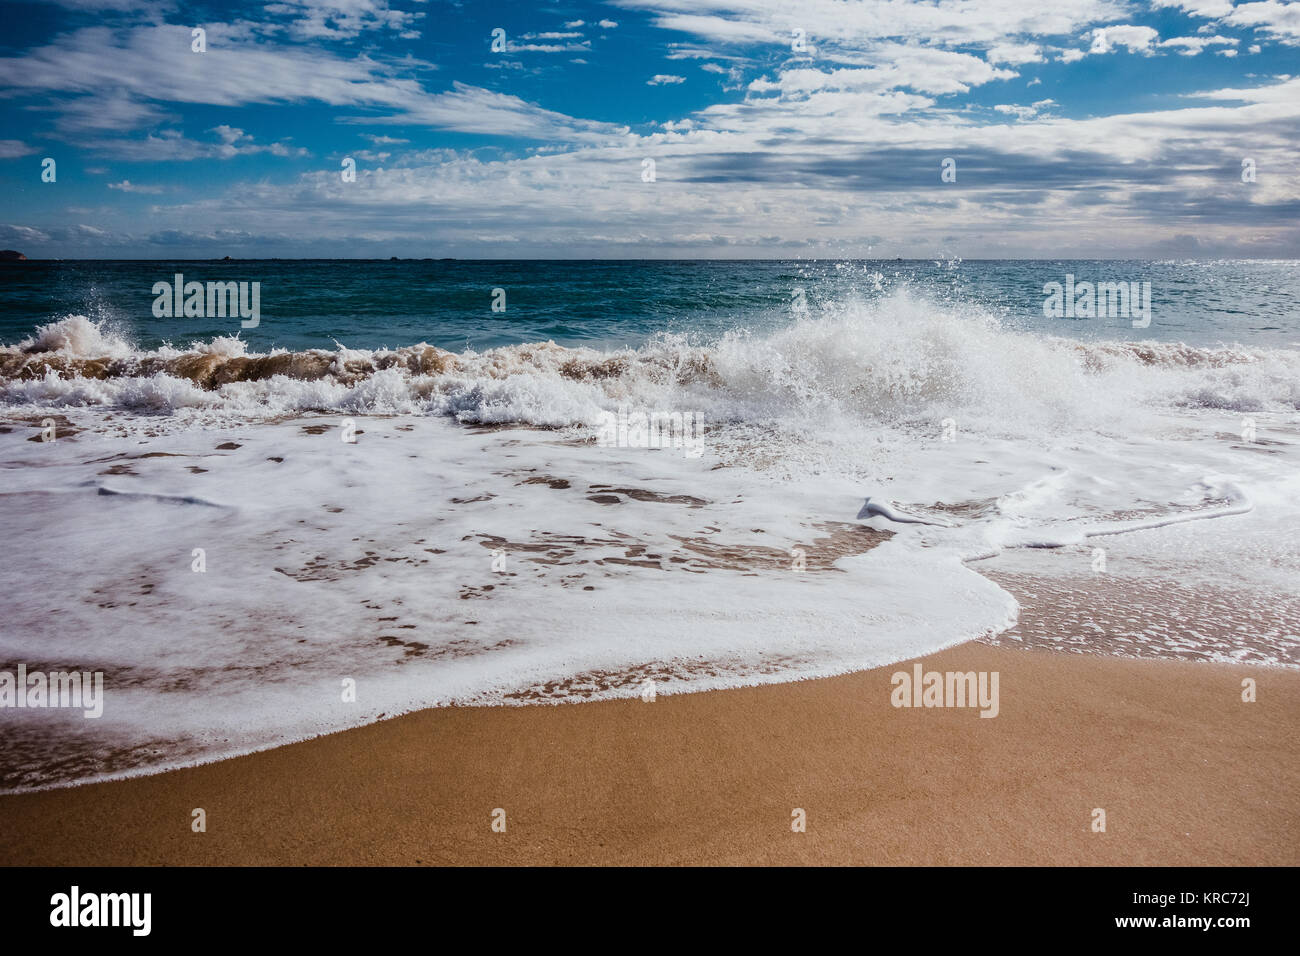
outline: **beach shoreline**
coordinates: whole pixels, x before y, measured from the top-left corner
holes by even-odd
[[[899,708],[891,705],[891,675],[914,670],[912,661],[837,677],[701,693],[556,706],[430,709],[240,757],[151,776],[0,797],[0,863],[7,865],[470,865],[880,864],[889,865],[1295,865],[1300,862],[1300,774],[1293,743],[1300,728],[1300,673],[1293,669],[1134,659],[997,647],[975,641],[920,659],[924,671],[999,672],[998,716],[985,720],[974,707]],[[1255,678],[1258,700],[1242,701],[1242,678]],[[193,810],[204,810],[207,832],[192,831]],[[806,833],[791,830],[796,808],[805,811]],[[1106,832],[1093,832],[1096,809],[1106,812]],[[505,833],[492,829],[496,809],[505,810]]]

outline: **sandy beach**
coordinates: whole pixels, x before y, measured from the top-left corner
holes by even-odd
[[[640,700],[548,706],[430,710],[252,755],[143,778],[0,798],[0,858],[6,865],[441,864],[469,865],[622,864],[809,864],[1296,865],[1300,860],[1300,767],[1294,756],[1300,723],[1300,674],[1292,670],[1117,658],[993,647],[975,642],[924,659],[925,670],[998,671],[1001,679],[999,716],[983,720],[973,708],[892,708],[890,675],[912,663],[822,680]],[[1258,702],[1241,702],[1241,677],[1257,679]],[[201,806],[207,813],[207,832],[191,832],[191,811]],[[791,832],[793,808],[807,811],[807,832]],[[1093,809],[1107,811],[1106,833],[1091,832]],[[491,828],[495,808],[506,810],[506,833]]]

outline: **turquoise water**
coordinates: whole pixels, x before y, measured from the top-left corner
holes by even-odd
[[[791,323],[799,288],[810,317],[857,299],[872,300],[905,287],[937,304],[969,306],[997,315],[1007,328],[1080,338],[1293,347],[1300,345],[1300,261],[1155,262],[1151,261],[685,261],[251,260],[226,262],[157,260],[153,261],[36,261],[0,264],[0,343],[15,345],[39,326],[72,315],[86,315],[142,350],[238,333],[252,351],[335,347],[370,349],[425,342],[456,351],[549,340],[568,346],[639,345],[658,332],[692,333],[707,342],[735,328],[764,333]],[[178,271],[189,281],[261,282],[261,320],[258,328],[242,330],[229,319],[155,318],[153,283],[172,280]],[[1151,282],[1152,316],[1149,328],[1135,329],[1128,318],[1050,319],[1043,316],[1044,283],[1065,281],[1066,273],[1080,281]],[[492,311],[493,289],[505,289],[505,312]]]

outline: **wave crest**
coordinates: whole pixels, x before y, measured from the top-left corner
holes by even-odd
[[[852,303],[761,337],[737,330],[706,346],[666,333],[639,347],[608,351],[539,342],[457,353],[424,343],[389,349],[316,349],[251,353],[238,337],[140,351],[111,329],[84,316],[69,316],[41,328],[16,346],[0,347],[0,400],[11,405],[98,405],[165,411],[198,406],[256,418],[305,411],[450,414],[463,421],[560,426],[594,424],[603,412],[624,403],[659,409],[691,408],[719,421],[893,422],[957,412],[984,422],[1046,424],[1046,419],[1095,419],[1149,405],[1205,406],[1246,411],[1300,408],[1300,352],[1240,347],[1200,348],[1179,343],[1078,341],[1012,332],[987,313],[898,293],[877,303]]]

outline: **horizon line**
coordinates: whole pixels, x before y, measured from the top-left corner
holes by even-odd
[[[807,257],[548,257],[427,257],[405,256],[373,257],[268,256],[264,257],[64,257],[0,259],[0,264],[76,262],[194,262],[198,263],[229,262],[569,262],[608,263],[701,262],[743,263],[748,262],[945,262],[1048,262],[1067,261],[1090,262],[1151,262],[1182,261],[1205,262],[1244,261],[1300,262],[1300,256],[1123,256],[1095,257],[1058,255],[1053,256],[1019,257],[913,256],[907,257],[821,256]]]

